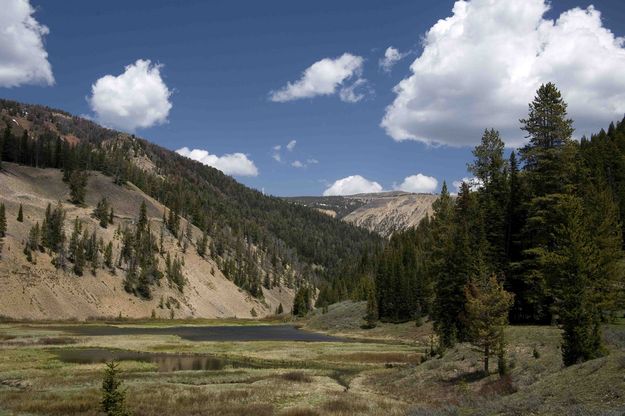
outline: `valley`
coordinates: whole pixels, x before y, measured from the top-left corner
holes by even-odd
[[[0,99],[0,119],[3,132],[0,151],[0,416],[63,415],[265,415],[288,416],[357,415],[421,416],[486,415],[545,415],[616,416],[625,413],[625,162],[625,119],[579,142],[573,139],[573,121],[566,116],[567,105],[554,83],[541,84],[520,127],[532,137],[526,146],[507,154],[499,131],[486,129],[467,168],[476,178],[459,183],[457,194],[443,181],[439,193],[377,192],[328,197],[280,198],[247,187],[217,169],[127,133],[102,127],[89,120],[45,107]],[[358,185],[381,191],[381,185],[353,175]],[[357,189],[343,180],[334,188]],[[421,175],[411,179],[435,183]]]
[[[293,341],[261,338],[242,341],[238,336],[231,340],[188,339],[179,331],[218,331],[229,327],[231,335],[261,323],[269,330],[282,327],[289,321],[269,320],[121,321],[62,324],[6,322],[0,324],[0,406],[6,414],[98,415],[99,392],[105,360],[117,357],[129,408],[136,415],[300,415],[504,415],[546,415],[559,414],[616,415],[625,409],[625,399],[620,388],[625,360],[625,321],[604,329],[611,354],[603,358],[563,369],[560,362],[559,329],[552,327],[513,326],[507,329],[511,367],[510,378],[500,379],[496,374],[480,377],[480,354],[467,344],[460,344],[443,357],[429,357],[432,323],[380,324],[372,330],[361,329],[364,304],[346,302],[331,306],[326,314],[318,312],[304,320],[294,322],[309,334],[319,331],[343,338]]]

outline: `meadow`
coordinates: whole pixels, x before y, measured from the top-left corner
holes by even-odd
[[[564,369],[560,351],[560,331],[554,327],[514,326],[507,329],[510,374],[502,378],[495,371],[487,376],[481,374],[481,354],[469,344],[461,344],[441,357],[429,357],[432,330],[430,323],[381,324],[370,330],[361,328],[364,304],[345,302],[330,307],[327,313],[316,312],[306,320],[293,322],[305,330],[341,337],[338,342],[315,342],[283,340],[237,341],[191,341],[175,335],[158,333],[111,335],[85,335],[70,328],[119,326],[127,328],[208,327],[223,324],[242,327],[260,324],[256,321],[141,321],[70,323],[12,322],[0,323],[0,415],[98,415],[104,362],[73,362],[66,359],[77,351],[104,351],[122,357],[120,364],[129,409],[136,415],[414,415],[521,415],[525,414],[618,415],[625,411],[625,322],[621,321],[603,328],[609,355]],[[212,359],[211,364],[194,366],[163,365],[163,358],[168,359]],[[266,319],[262,325],[284,325],[284,319]]]

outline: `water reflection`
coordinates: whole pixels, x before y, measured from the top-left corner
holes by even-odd
[[[234,341],[238,342],[257,341],[291,341],[314,342],[349,342],[349,340],[324,334],[301,330],[291,325],[259,325],[237,326],[184,326],[162,327],[121,326],[109,325],[72,325],[68,326],[58,326],[50,328],[80,335],[91,336],[156,335],[175,335],[190,341]]]
[[[61,361],[70,363],[85,364],[103,363],[111,360],[122,361],[135,361],[155,364],[159,372],[190,371],[201,371],[220,370],[226,368],[251,368],[255,366],[248,363],[226,359],[208,355],[176,354],[171,354],[140,352],[121,350],[93,348],[83,349],[69,349],[52,350]]]

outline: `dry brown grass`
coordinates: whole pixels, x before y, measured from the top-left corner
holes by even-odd
[[[512,378],[509,374],[491,381],[487,382],[481,387],[479,391],[481,395],[486,396],[499,396],[511,394],[515,393],[517,389],[513,382]]]
[[[281,416],[320,416],[320,414],[317,410],[310,408],[301,407],[298,407],[294,408],[290,408],[283,411],[278,414]]]
[[[340,354],[330,354],[320,357],[323,359],[330,361],[362,363],[384,364],[389,363],[403,363],[416,364],[420,363],[422,354],[414,353],[388,352],[356,352],[358,353]]]
[[[69,337],[45,337],[40,339],[39,340],[38,344],[45,345],[66,345],[73,344],[77,343],[77,339]]]
[[[231,390],[213,391],[209,386],[199,386],[195,387],[158,384],[152,389],[149,385],[133,387],[129,390],[128,395],[132,404],[131,409],[136,416],[161,416],[165,414],[169,416],[197,416],[201,415],[230,416],[242,416],[247,415],[270,416],[274,414],[274,406],[266,401],[272,395],[263,388],[257,389],[250,389],[236,388]]]
[[[14,412],[30,414],[43,414],[53,416],[65,416],[70,415],[93,416],[100,415],[98,405],[100,398],[99,391],[92,389],[83,389],[85,390],[65,392],[64,391],[39,393],[9,392],[0,395],[0,407],[12,409]]]
[[[323,404],[322,408],[327,412],[350,415],[360,414],[368,410],[368,406],[353,398],[351,400],[341,399],[337,399],[331,400]]]
[[[288,381],[302,383],[311,383],[314,379],[309,375],[301,371],[292,371],[290,372],[284,373],[279,376],[282,379]]]

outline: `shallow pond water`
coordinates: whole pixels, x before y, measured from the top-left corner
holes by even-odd
[[[258,366],[242,361],[238,361],[207,355],[179,354],[173,354],[142,352],[101,348],[63,348],[65,349],[51,350],[62,362],[81,364],[93,364],[109,362],[113,360],[118,361],[135,361],[156,364],[158,372],[191,371],[196,371],[219,370],[226,368],[257,368]]]
[[[54,328],[79,335],[92,336],[144,335],[175,335],[187,340],[194,341],[290,341],[315,342],[350,342],[346,339],[302,330],[292,325],[255,325],[233,326],[193,326],[159,327],[117,326],[109,325],[73,325]]]

